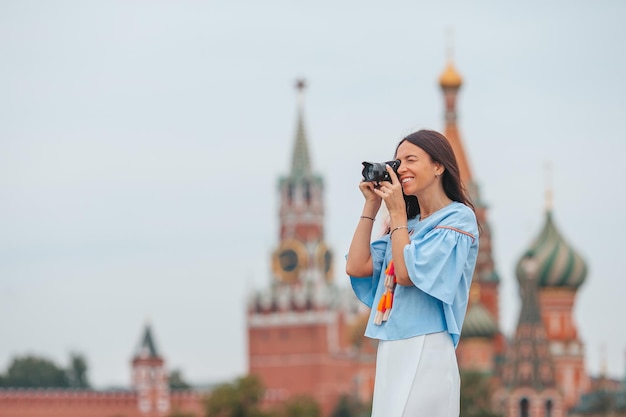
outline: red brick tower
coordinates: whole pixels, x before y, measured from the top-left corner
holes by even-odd
[[[472,175],[468,156],[464,148],[457,122],[457,111],[456,106],[458,93],[462,85],[462,79],[450,58],[447,65],[439,79],[439,83],[443,93],[445,106],[445,127],[444,132],[451,144],[458,162],[461,178],[474,204],[477,218],[481,226],[479,242],[479,252],[475,272],[473,278],[470,301],[460,343],[457,349],[460,370],[479,370],[489,374],[493,373],[504,350],[505,341],[499,327],[499,276],[495,269],[492,253],[491,227],[487,219],[487,206],[480,196],[479,187]]]
[[[297,87],[299,100],[296,133],[290,173],[279,179],[280,208],[279,213],[279,243],[272,255],[272,280],[269,288],[252,295],[248,305],[248,339],[249,373],[259,375],[266,388],[266,405],[278,403],[297,395],[309,395],[320,403],[324,415],[330,415],[341,395],[349,395],[368,402],[373,392],[375,352],[370,343],[362,343],[363,330],[358,323],[362,309],[351,291],[340,290],[333,282],[332,253],[324,240],[323,180],[320,176],[313,174],[303,120],[303,101],[304,81],[297,81]]]
[[[165,368],[164,360],[157,350],[154,342],[150,325],[146,324],[143,335],[132,362],[132,388],[137,392],[137,406],[141,413],[149,417],[166,415],[170,408],[170,397],[167,374]]]
[[[585,369],[584,346],[579,338],[573,315],[574,303],[578,288],[585,280],[587,273],[586,264],[582,258],[565,240],[556,227],[553,219],[551,190],[546,190],[546,202],[545,223],[539,235],[529,248],[535,255],[539,263],[538,277],[539,295],[539,302],[550,348],[555,365],[557,383],[563,393],[565,409],[568,410],[577,405],[581,397],[589,388],[589,379]]]
[[[538,293],[538,282],[541,276],[541,259],[535,251],[529,249],[518,263],[516,272],[520,287],[522,305],[514,339],[507,351],[506,359],[502,368],[502,383],[493,395],[496,411],[507,417],[565,417],[563,400],[556,376],[554,361],[550,351],[550,347],[542,316]]]

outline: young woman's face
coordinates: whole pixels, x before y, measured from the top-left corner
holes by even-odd
[[[429,155],[421,148],[408,141],[404,141],[399,146],[397,150],[396,159],[399,159],[401,163],[398,172],[398,177],[402,185],[405,195],[417,195],[432,186],[436,183],[436,174],[442,174],[444,168],[439,164],[433,163]]]

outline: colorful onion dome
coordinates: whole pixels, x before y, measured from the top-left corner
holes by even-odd
[[[474,337],[493,338],[498,332],[498,327],[490,312],[479,302],[473,302],[469,307],[464,321],[461,338],[470,338]]]
[[[452,62],[453,61],[449,61],[444,71],[441,75],[439,79],[440,85],[443,88],[460,88],[462,83],[462,79],[460,75],[457,71]]]
[[[525,252],[516,265],[516,273],[518,281],[522,282],[527,276],[528,272],[522,265],[522,261],[530,256],[536,260],[536,270],[532,273],[536,274],[537,281],[540,288],[555,287],[576,289],[584,282],[588,272],[586,264],[582,258],[563,238],[553,222],[551,210],[546,210],[546,220],[543,229],[540,234]]]

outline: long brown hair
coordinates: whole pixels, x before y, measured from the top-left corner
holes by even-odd
[[[415,132],[402,139],[397,145],[395,154],[397,155],[398,148],[403,142],[407,141],[417,146],[426,152],[434,163],[439,163],[445,167],[442,177],[442,183],[444,191],[447,197],[454,201],[462,203],[466,205],[475,211],[475,207],[471,201],[461,180],[457,161],[452,148],[446,137],[437,131],[423,129]],[[416,217],[420,212],[417,196],[404,195],[406,205],[407,217],[410,219]]]

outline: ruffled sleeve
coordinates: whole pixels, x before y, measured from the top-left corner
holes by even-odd
[[[463,289],[462,294],[470,287],[459,288],[463,277],[471,247],[476,238],[453,228],[441,228],[437,227],[428,232],[421,241],[413,241],[404,248],[405,263],[411,280],[417,288],[447,304],[453,304],[455,297],[459,293],[459,289]]]
[[[358,299],[370,308],[372,307],[383,267],[384,259],[388,244],[389,238],[386,236],[370,243],[373,268],[372,277],[350,277],[351,286]]]
[[[445,219],[426,232],[421,239],[412,240],[404,249],[405,262],[410,279],[417,288],[427,294],[441,301],[447,329],[453,340],[454,346],[458,345],[468,302],[470,288],[478,250],[478,232],[474,215],[470,214],[455,213]]]

